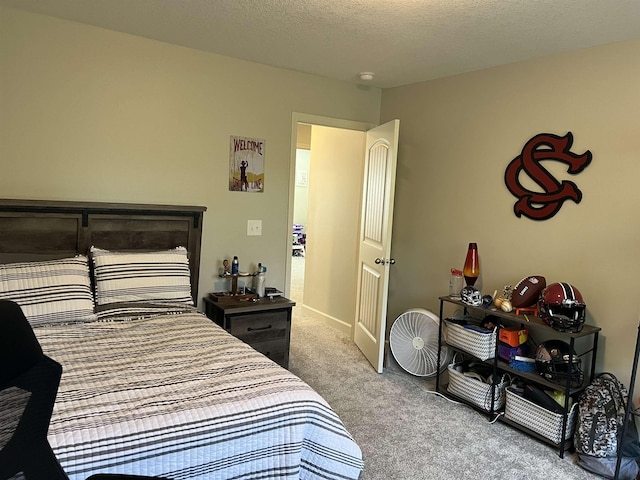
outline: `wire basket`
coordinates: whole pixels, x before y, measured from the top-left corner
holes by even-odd
[[[451,322],[445,320],[446,330],[446,340],[447,344],[453,347],[458,348],[472,355],[481,360],[487,360],[495,357],[496,342],[497,334],[497,327],[490,332],[482,332],[468,328],[458,324]]]
[[[562,440],[562,432],[563,414],[551,412],[543,407],[532,402],[507,388],[506,395],[505,418],[513,421],[537,433],[550,440],[555,444],[559,444]],[[577,402],[571,408],[568,415],[565,433],[565,440],[571,438],[573,434],[574,421]]]
[[[493,411],[491,408],[491,399],[492,385],[481,381],[475,378],[466,376],[455,369],[456,363],[448,365],[449,381],[447,388],[448,392],[471,403],[487,412],[497,411],[502,408],[505,403],[505,391],[507,384],[506,377],[502,377],[499,383],[496,384],[494,390],[494,400]]]

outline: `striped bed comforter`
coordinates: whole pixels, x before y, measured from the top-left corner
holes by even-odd
[[[337,416],[320,396],[301,380],[218,327],[201,314],[182,314],[122,322],[99,322],[41,327],[34,329],[46,354],[63,365],[63,375],[49,430],[49,440],[64,469],[72,480],[83,480],[93,473],[120,473],[165,476],[174,479],[357,479],[362,468],[361,452]]]

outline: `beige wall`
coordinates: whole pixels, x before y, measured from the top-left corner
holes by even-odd
[[[306,226],[308,217],[308,184],[309,168],[312,126],[308,124],[302,124],[298,123],[296,130],[296,146],[295,171],[294,203],[293,220],[293,224],[301,224]],[[306,178],[306,184],[302,181]]]
[[[298,148],[296,151],[296,180],[294,192],[295,197],[294,201],[293,224],[301,224],[306,227],[308,220],[308,182],[311,150]],[[306,179],[306,184],[301,180]]]
[[[359,131],[340,129],[314,125],[312,129],[309,186],[309,206],[307,230],[307,249],[305,263],[305,277],[304,304],[306,311],[350,334],[355,316],[355,302],[357,278],[357,256],[360,208],[364,162],[365,134]]]
[[[58,19],[0,8],[0,163],[0,197],[197,205],[208,206],[204,225],[200,292],[213,290],[221,260],[238,254],[242,270],[250,270],[258,261],[268,265],[267,284],[284,289],[286,257],[291,252],[288,213],[292,115],[297,112],[372,123],[378,123],[381,90],[255,64]],[[266,139],[265,190],[261,195],[228,191],[229,138],[231,134]],[[246,237],[246,223],[250,218],[263,220],[263,236]]]
[[[303,124],[299,123],[296,128],[297,133],[296,140],[296,145],[298,149],[304,149],[308,150],[311,146],[311,139],[312,125],[308,124]]]
[[[449,268],[463,265],[468,242],[478,242],[481,268],[480,286],[486,294],[531,274],[544,274],[548,282],[567,281],[579,288],[588,306],[588,322],[602,328],[598,369],[610,370],[628,383],[640,311],[637,292],[640,267],[639,119],[640,107],[640,40],[573,52],[438,80],[383,91],[382,122],[399,117],[401,121],[394,224],[393,255],[398,264],[392,270],[389,310],[390,319],[410,307],[425,307],[438,312],[438,296],[447,294]],[[515,199],[502,182],[505,168],[533,135],[545,132],[563,135],[569,131],[574,132],[573,152],[582,153],[589,148],[593,155],[593,163],[575,178],[557,165],[549,165],[561,180],[574,180],[583,193],[582,203],[566,202],[558,214],[544,222],[515,217],[513,210]]]

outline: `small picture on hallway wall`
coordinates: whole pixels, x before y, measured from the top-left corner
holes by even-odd
[[[265,140],[238,136],[230,136],[230,162],[229,191],[261,193],[264,191],[264,170]]]

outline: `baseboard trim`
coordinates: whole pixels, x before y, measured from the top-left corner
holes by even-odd
[[[352,326],[348,323],[312,308],[305,305],[300,305],[303,313],[312,317],[317,320],[321,321],[326,324],[346,334],[351,338],[353,338],[353,330]]]

